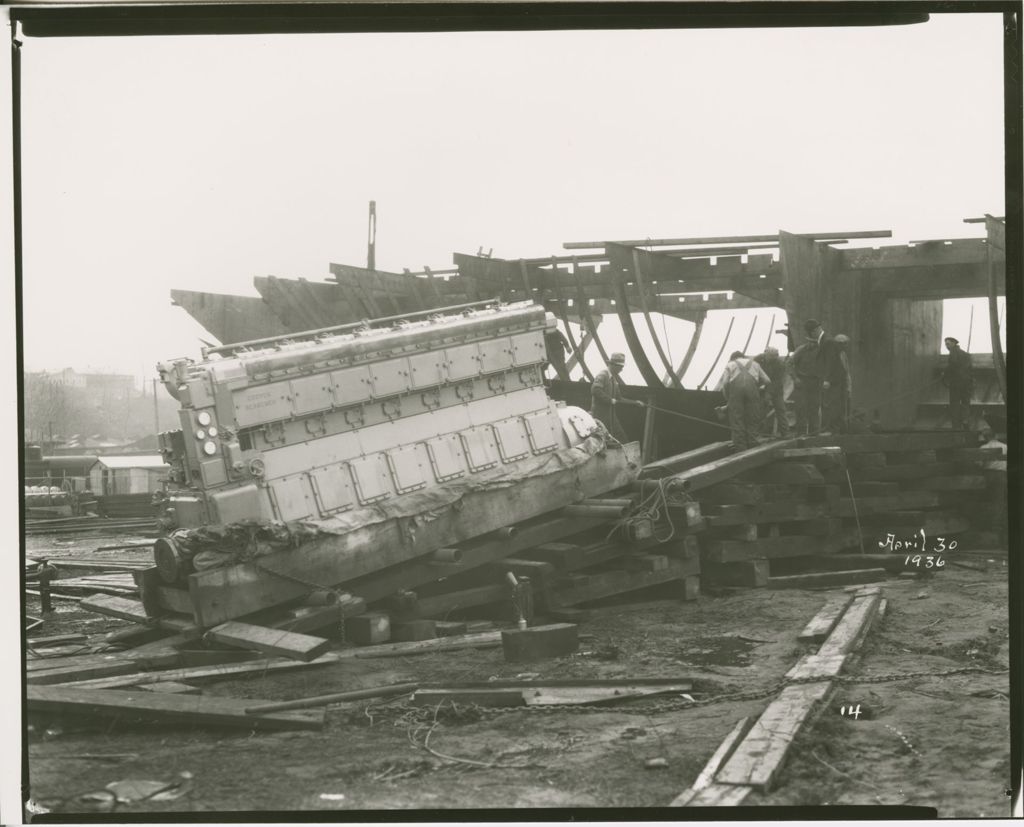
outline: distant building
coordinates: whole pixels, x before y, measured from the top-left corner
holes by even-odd
[[[166,478],[169,468],[160,454],[154,455],[137,455],[103,456],[97,457],[89,472],[91,490],[98,496],[108,496],[134,494],[149,494],[162,489],[162,480]]]

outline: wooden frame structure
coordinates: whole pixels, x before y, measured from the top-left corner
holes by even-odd
[[[804,320],[818,318],[830,334],[844,333],[852,339],[851,368],[859,406],[877,413],[882,426],[895,426],[912,421],[917,400],[905,390],[935,385],[943,298],[989,298],[994,342],[993,367],[1005,390],[1005,364],[999,345],[996,298],[1005,294],[1005,221],[988,216],[967,223],[985,223],[986,238],[925,241],[903,245],[843,249],[835,246],[851,240],[890,238],[888,230],[689,238],[567,242],[568,255],[514,259],[454,253],[455,268],[397,273],[331,263],[332,283],[264,277],[253,280],[261,299],[172,290],[172,298],[223,343],[498,297],[510,301],[533,299],[554,314],[570,348],[569,370],[579,364],[585,378],[591,379],[585,353],[593,345],[605,363],[609,354],[598,333],[604,315],[617,315],[633,360],[650,388],[682,387],[682,377],[696,352],[707,311],[767,307],[785,310],[796,342],[800,342]],[[681,364],[671,364],[652,318],[654,312],[690,321],[697,327]],[[638,313],[654,343],[653,354],[644,349],[634,317]],[[570,323],[579,323],[583,336],[576,337]]]

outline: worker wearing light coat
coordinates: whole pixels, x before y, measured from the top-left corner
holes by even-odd
[[[626,404],[643,407],[643,402],[623,398],[621,394],[621,382],[619,376],[625,364],[625,356],[621,353],[612,353],[608,361],[608,367],[599,371],[595,376],[592,386],[592,401],[590,413],[605,426],[613,438],[621,442],[628,442],[628,437],[616,415],[616,409],[619,405]]]
[[[763,353],[754,357],[754,361],[759,365],[771,381],[766,396],[771,405],[771,411],[767,412],[765,420],[767,432],[770,436],[772,432],[768,417],[773,411],[779,437],[784,438],[788,436],[789,426],[784,394],[784,382],[786,370],[786,364],[775,347],[767,347]]]
[[[756,361],[744,356],[740,351],[735,351],[731,355],[717,388],[722,391],[725,397],[733,447],[737,450],[744,450],[756,446],[761,414],[760,398],[762,389],[770,388],[773,382]]]

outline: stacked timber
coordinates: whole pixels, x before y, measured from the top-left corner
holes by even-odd
[[[680,485],[700,507],[705,530],[700,536],[701,574],[706,587],[815,586],[876,580],[903,568],[905,555],[888,540],[924,535],[921,551],[934,551],[963,535],[986,501],[1005,502],[984,475],[984,464],[993,460],[995,451],[973,447],[973,433],[945,431],[819,437],[769,444],[699,465],[660,463],[658,484],[670,490]]]

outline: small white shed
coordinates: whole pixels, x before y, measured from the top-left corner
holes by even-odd
[[[108,496],[152,493],[162,489],[161,480],[165,479],[170,469],[159,454],[153,455],[133,455],[99,456],[90,470],[91,489],[97,496]]]

